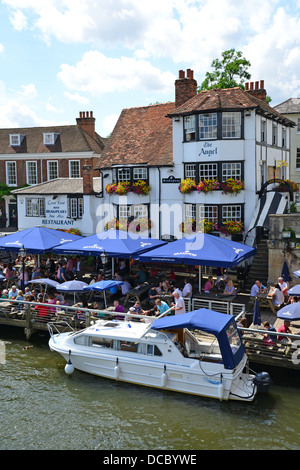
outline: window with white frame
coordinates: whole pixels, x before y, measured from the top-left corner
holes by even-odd
[[[222,115],[222,137],[225,138],[241,138],[241,113],[239,112],[223,112]]]
[[[133,168],[133,180],[146,180],[148,176],[148,171],[146,167],[139,167],[137,168]]]
[[[44,145],[54,145],[56,139],[54,138],[56,137],[54,133],[43,133],[43,141]]]
[[[128,219],[131,215],[131,207],[128,205],[119,205],[119,219]]]
[[[189,178],[195,180],[196,180],[197,176],[196,168],[196,164],[186,164],[185,167],[185,178]]]
[[[272,128],[272,145],[278,145],[278,128],[277,123],[273,123]]]
[[[217,137],[217,113],[210,113],[208,114],[200,114],[199,117],[199,134],[200,140],[212,139],[216,139]]]
[[[25,211],[26,217],[40,217],[45,216],[45,199],[43,198],[26,198],[25,207]]]
[[[296,151],[296,168],[299,169],[300,169],[300,148],[297,148]]]
[[[184,119],[184,138],[186,142],[194,141],[196,137],[196,119],[195,115],[190,115],[192,116],[185,116]]]
[[[286,128],[284,127],[282,127],[282,147],[285,148],[286,148],[287,144],[286,137]]]
[[[121,182],[130,181],[131,177],[131,169],[129,168],[120,168],[122,169],[118,169],[118,181]]]
[[[6,162],[6,184],[9,186],[16,186],[17,184],[17,175],[16,162],[14,161],[9,161],[11,162]]]
[[[199,164],[199,180],[212,179],[217,179],[218,177],[218,167],[217,163],[208,163],[202,164],[203,163]]]
[[[50,180],[57,179],[59,175],[58,174],[58,161],[47,161],[47,172],[48,180]]]
[[[83,198],[81,197],[68,197],[67,204],[68,202],[67,210],[67,214],[68,218],[78,219],[83,217]]]
[[[266,120],[262,120],[261,123],[261,142],[266,142],[267,140],[267,125]]]
[[[184,214],[185,220],[189,220],[190,219],[195,220],[196,218],[196,205],[194,204],[185,204],[184,209]]]
[[[146,205],[140,204],[142,205],[134,205],[133,208],[133,215],[134,219],[147,219],[148,217],[148,208]]]
[[[199,220],[201,220],[205,219],[214,223],[217,223],[218,221],[218,206],[208,205],[200,205],[199,208]]]
[[[9,136],[10,142],[10,146],[20,146],[23,140],[24,136],[25,135],[17,134],[10,134]]]
[[[80,176],[80,160],[70,160],[69,163],[69,177],[72,178],[79,178]]]
[[[298,118],[297,123],[297,133],[300,133],[300,118]]]
[[[26,164],[26,178],[27,184],[32,185],[38,184],[37,183],[37,162],[35,161],[27,161]]]
[[[242,217],[242,210],[241,205],[225,205],[223,206],[222,207],[222,222],[224,222],[226,220],[241,221]]]
[[[225,181],[230,178],[240,180],[242,177],[242,167],[241,163],[222,163],[222,181]]]

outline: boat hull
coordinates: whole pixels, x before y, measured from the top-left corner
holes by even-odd
[[[148,359],[139,357],[138,359],[108,351],[104,353],[91,354],[86,350],[79,350],[73,351],[59,343],[50,339],[49,345],[51,350],[55,351],[63,356],[66,362],[70,361],[75,369],[94,375],[110,379],[154,388],[223,400],[235,400],[252,401],[256,393],[256,387],[253,382],[254,377],[242,373],[243,364],[235,371],[224,371],[223,366],[215,364],[213,369],[210,363],[204,363],[194,359],[187,359],[183,365]]]

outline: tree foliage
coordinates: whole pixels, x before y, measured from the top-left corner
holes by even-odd
[[[217,59],[213,60],[211,66],[214,70],[211,72],[207,72],[204,80],[198,89],[200,91],[216,88],[228,88],[239,87],[244,88],[244,84],[245,80],[249,80],[251,76],[247,70],[251,65],[249,61],[244,58],[241,51],[237,51],[233,48],[223,52],[221,60]]]

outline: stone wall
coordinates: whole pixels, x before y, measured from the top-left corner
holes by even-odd
[[[300,214],[296,213],[277,215],[269,215],[270,224],[270,228],[268,246],[269,263],[268,280],[269,282],[274,283],[281,274],[284,261],[287,263],[292,281],[290,282],[290,286],[299,283],[299,279],[293,275],[293,272],[300,269]],[[285,229],[290,229],[291,238],[284,238]]]

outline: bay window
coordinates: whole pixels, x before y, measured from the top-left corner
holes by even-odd
[[[225,139],[233,139],[231,138],[237,139],[241,138],[241,113],[239,112],[223,112],[222,115],[222,138]]]
[[[199,136],[200,140],[215,139],[217,139],[217,113],[211,113],[207,114],[200,114],[199,117]]]

